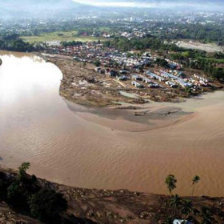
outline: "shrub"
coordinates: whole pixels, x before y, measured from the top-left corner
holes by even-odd
[[[28,205],[27,203],[29,195],[28,194],[22,185],[18,181],[14,181],[7,189],[7,199],[8,201],[12,206],[17,208],[21,210],[28,210]]]
[[[32,196],[29,201],[29,205],[31,214],[33,217],[37,218],[42,221],[49,222],[53,223],[51,222],[57,223],[60,218],[60,214],[66,210],[67,208],[67,203],[66,201],[60,193],[56,193],[54,190],[42,189],[40,191]]]

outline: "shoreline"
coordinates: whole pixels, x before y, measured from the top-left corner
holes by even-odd
[[[224,86],[220,83],[215,82],[214,86],[207,88],[203,88],[202,91],[193,93],[189,95],[185,92],[181,90],[171,89],[169,93],[162,89],[150,89],[150,91],[144,90],[139,90],[131,88],[124,88],[120,86],[122,83],[113,81],[108,78],[104,78],[100,75],[94,71],[94,66],[90,64],[85,65],[85,67],[79,62],[75,62],[71,56],[43,54],[37,54],[46,61],[54,64],[62,71],[63,77],[60,87],[60,95],[71,102],[90,107],[119,107],[123,104],[127,104],[135,106],[139,106],[153,102],[165,102],[178,103],[186,100],[187,99],[199,96],[204,93],[213,92],[220,89],[223,89]],[[105,84],[109,80],[113,85],[109,87],[106,86],[112,84]],[[134,93],[137,97],[131,97]],[[123,92],[122,94],[118,92]]]
[[[170,196],[167,195],[146,193],[134,191],[130,191],[125,189],[114,190],[81,188],[77,187],[72,187],[50,181],[37,177],[37,183],[43,188],[50,189],[62,194],[68,205],[67,210],[64,215],[69,216],[73,216],[85,220],[89,220],[98,223],[116,224],[120,223],[135,224],[139,223],[143,224],[154,223],[163,223],[165,217],[169,215],[171,209],[165,205],[170,201]],[[222,214],[224,207],[224,197],[192,196],[184,197],[181,199],[192,201],[193,208],[200,210],[203,206],[207,206],[214,208]],[[0,167],[0,172],[13,179],[17,175],[17,171]],[[223,217],[216,211],[213,215],[217,221],[221,221]],[[20,216],[20,214],[13,211],[13,216]],[[192,217],[197,220],[198,218],[195,214]],[[27,175],[29,179],[31,176]],[[7,206],[3,206],[8,209]],[[24,219],[27,219],[24,215]]]

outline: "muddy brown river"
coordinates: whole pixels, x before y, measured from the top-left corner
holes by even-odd
[[[15,168],[25,161],[29,161],[31,165],[30,172],[49,180],[78,187],[112,189],[126,189],[156,193],[167,193],[164,180],[168,174],[175,174],[178,179],[178,186],[176,191],[181,194],[187,195],[191,194],[191,179],[196,174],[200,176],[201,180],[196,189],[196,195],[224,196],[224,115],[224,91],[219,91],[198,97],[179,104],[163,103],[153,103],[144,106],[144,110],[153,112],[148,116],[136,118],[133,111],[110,109],[101,109],[87,108],[67,102],[59,94],[59,89],[62,73],[55,65],[48,63],[36,56],[32,55],[4,52],[0,52],[0,57],[4,60],[0,70],[0,164],[6,167]],[[181,108],[184,112],[169,116],[159,114],[167,108]]]

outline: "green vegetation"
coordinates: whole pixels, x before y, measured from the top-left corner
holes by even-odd
[[[71,46],[80,46],[84,43],[83,42],[77,41],[63,41],[62,43],[61,41],[62,46],[66,47]]]
[[[205,52],[196,50],[186,50],[177,52],[171,54],[171,59],[176,60],[185,65],[185,66],[190,68],[202,70],[212,78],[218,79],[220,80],[224,80],[224,54],[222,53],[217,53],[209,54]]]
[[[180,49],[174,44],[164,44],[164,43],[161,39],[150,36],[144,38],[138,39],[140,38],[134,38],[130,40],[126,39],[127,38],[117,37],[112,40],[106,41],[105,41],[104,45],[107,47],[113,47],[121,51],[140,50],[144,50],[148,49],[155,50],[172,50],[174,51]]]
[[[67,209],[67,203],[61,194],[57,193],[53,190],[45,189],[41,189],[41,190],[34,194],[30,197],[29,202],[30,212],[32,216],[46,222],[49,220],[53,220],[59,222],[60,222],[60,217],[57,215],[60,214]]]
[[[30,166],[30,163],[23,163],[19,168],[18,174],[13,176],[8,176],[4,173],[0,171],[0,199],[5,201],[11,206],[15,209],[24,214],[32,216],[46,223],[61,223],[62,218],[62,214],[67,208],[67,202],[60,193],[55,192],[55,190],[44,187],[40,184],[35,176],[29,176],[26,172]]]
[[[135,38],[129,40],[125,38],[114,38],[113,40],[105,41],[104,44],[107,47],[113,47],[121,51],[139,50],[143,51],[149,49],[162,53],[163,57],[169,58],[173,60],[178,61],[186,67],[201,70],[208,74],[212,78],[222,80],[224,80],[224,53],[207,53],[203,51],[195,50],[188,50],[179,47],[174,44],[164,43],[164,41],[155,37],[149,36],[141,39]],[[160,58],[155,62],[159,65],[163,67],[167,67],[167,61],[161,58]]]
[[[195,185],[199,183],[200,179],[200,177],[196,175],[192,180],[192,197],[194,195],[195,187]]]
[[[11,34],[13,35],[0,36],[0,49],[5,50],[19,51],[21,52],[30,51],[34,50],[34,49],[33,45],[25,42],[17,35],[15,34]]]
[[[165,181],[166,184],[168,189],[171,194],[169,198],[165,200],[161,206],[161,213],[164,212],[165,216],[161,218],[161,215],[157,215],[159,216],[159,220],[165,220],[162,223],[172,224],[174,219],[186,220],[184,222],[185,224],[187,220],[193,223],[198,224],[206,224],[219,223],[215,218],[216,214],[223,216],[223,212],[219,209],[217,207],[211,206],[203,206],[201,207],[196,204],[194,204],[192,200],[189,198],[185,198],[181,197],[177,194],[173,195],[172,192],[176,187],[177,180],[175,176],[173,175],[168,175]],[[200,177],[199,176],[195,176],[192,180],[192,184],[193,188],[200,181]]]
[[[196,223],[197,223],[195,219],[193,219],[191,215],[196,214],[196,212],[200,213],[200,212],[193,208],[193,204],[191,200],[182,198],[178,195],[177,194],[173,195],[172,196],[172,192],[176,187],[177,180],[175,176],[173,175],[168,175],[166,179],[165,178],[165,182],[169,191],[171,195],[169,199],[166,201],[165,202],[164,207],[168,212],[167,211],[167,216],[163,218],[166,220],[165,223],[170,224],[174,221],[173,220],[177,218],[183,220],[193,221]],[[198,176],[196,177],[200,179]],[[193,180],[196,179],[195,177]]]
[[[224,45],[224,29],[223,24],[216,25],[212,24],[210,24],[202,25],[198,23],[194,24],[183,24],[169,23],[165,25],[164,31],[161,33],[161,37],[172,40],[175,39],[184,39],[199,40],[204,42],[205,43],[215,42],[220,45]],[[168,28],[173,30],[173,32],[166,32]]]
[[[172,194],[172,192],[176,187],[177,180],[174,175],[168,175],[165,181],[166,184],[168,188],[170,194]]]
[[[39,34],[40,35],[24,36],[20,37],[25,41],[31,43],[50,42],[54,41],[63,42],[71,41],[86,42],[94,41],[103,40],[103,38],[97,37],[88,36],[88,34],[84,35],[79,35],[79,32],[77,31],[62,31],[58,32],[51,32],[47,33],[47,32]]]
[[[99,67],[101,64],[99,60],[97,60],[92,63],[97,67]]]

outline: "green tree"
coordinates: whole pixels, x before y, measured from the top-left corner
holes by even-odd
[[[194,175],[194,178],[192,180],[192,197],[193,197],[195,189],[195,186],[198,182],[199,184],[200,178],[197,174],[195,177]]]
[[[165,181],[166,184],[170,194],[172,195],[172,192],[176,187],[177,180],[174,175],[168,175]]]
[[[99,60],[95,60],[97,61],[94,61],[94,65],[97,67],[99,67],[101,64]]]
[[[20,167],[17,169],[19,169],[18,178],[20,180],[26,176],[26,172],[30,167],[30,163],[29,162],[26,162],[22,163]]]
[[[60,214],[66,210],[67,208],[67,203],[66,201],[60,193],[56,193],[54,190],[42,189],[40,191],[35,194],[30,198],[29,203],[30,211],[32,216],[39,219],[39,220],[44,221],[48,223],[60,223]]]

